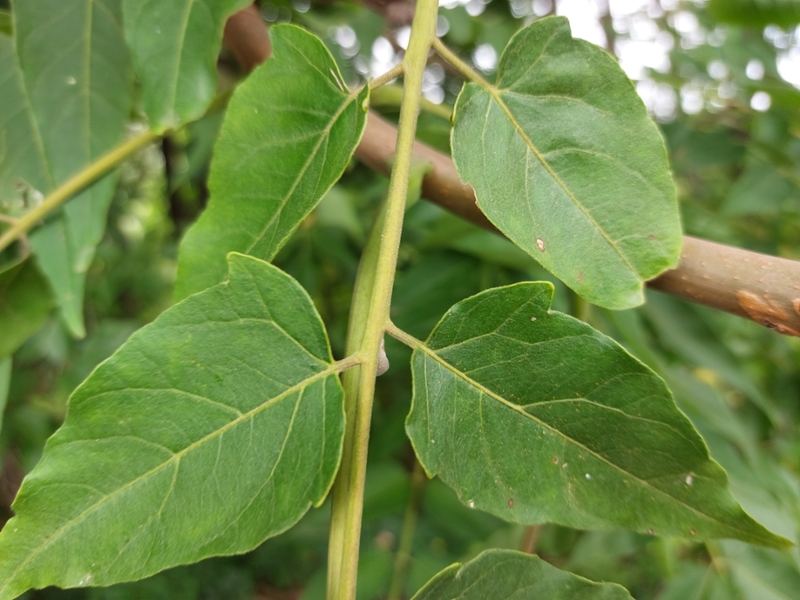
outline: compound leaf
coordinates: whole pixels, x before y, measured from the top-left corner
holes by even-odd
[[[122,31],[121,0],[67,0],[55,3],[45,0],[25,0],[14,3],[14,41],[0,36],[0,161],[0,192],[4,200],[20,195],[14,190],[26,186],[32,198],[39,198],[118,144],[123,137],[131,103],[131,73],[128,53]],[[83,336],[83,300],[85,275],[104,231],[107,211],[113,195],[115,178],[113,174],[100,179],[77,195],[31,234],[30,241],[39,265],[56,297],[66,324],[74,336]]]
[[[461,178],[474,187],[479,206],[496,227],[579,294],[595,304],[614,309],[628,308],[643,303],[643,282],[676,265],[682,238],[676,198],[663,140],[628,78],[610,55],[587,41],[572,38],[568,21],[562,17],[542,19],[519,31],[510,41],[499,62],[496,84],[467,83],[457,100],[452,138],[453,158]]]
[[[496,600],[506,600],[526,598],[538,600],[567,600],[579,598],[583,600],[631,600],[630,594],[621,586],[611,583],[596,583],[552,566],[536,556],[508,550],[489,550],[463,565],[456,563],[436,575],[411,600],[482,600],[489,598]]]
[[[13,506],[16,515],[0,533],[0,598],[11,598],[32,587],[102,585],[141,578],[171,566],[194,562],[209,556],[244,552],[294,524],[313,505],[323,502],[340,461],[344,426],[343,395],[322,323],[305,291],[291,277],[259,259],[231,254],[229,281],[186,299],[135,334],[73,393],[64,426],[48,441],[42,460],[25,480]]]
[[[289,236],[343,173],[362,135],[366,122],[367,87],[351,92],[344,87],[335,61],[319,39],[296,26],[281,25],[270,28],[274,57],[256,69],[236,91],[230,103],[212,161],[209,178],[210,203],[198,221],[187,233],[181,245],[176,293],[178,299],[218,283],[225,275],[224,256],[233,250],[270,261]]]
[[[626,527],[637,531],[702,539],[728,537],[770,546],[785,547],[792,543],[767,531],[744,512],[727,489],[727,473],[710,458],[702,438],[676,406],[663,380],[614,342],[581,321],[549,309],[554,289],[550,283],[536,282],[493,289],[464,300],[450,309],[425,343],[417,342],[412,360],[414,396],[406,427],[420,461],[431,476],[439,475],[469,507],[480,508],[511,521],[533,524],[550,521],[577,528]]]
[[[245,0],[124,0],[125,32],[142,89],[142,101],[153,128],[169,128],[200,117],[211,102],[216,92],[217,59],[221,45],[224,23],[232,13],[250,3]]]

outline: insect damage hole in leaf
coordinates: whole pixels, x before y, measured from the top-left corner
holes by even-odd
[[[615,60],[596,45],[572,37],[568,20],[560,16],[535,21],[515,34],[500,57],[495,85],[481,79],[465,85],[456,103],[452,136],[453,159],[461,179],[474,187],[479,207],[498,229],[589,302],[613,309],[629,308],[643,303],[643,282],[676,265],[682,238],[676,199],[663,140],[632,85]]]
[[[41,461],[25,481],[13,506],[16,515],[0,533],[0,598],[11,598],[32,587],[103,585],[145,577],[166,568],[210,557],[244,552],[293,525],[313,505],[319,505],[327,495],[340,460],[344,430],[343,395],[323,325],[306,292],[290,277],[262,260],[231,253],[230,280],[184,300],[136,333],[72,394],[66,423],[48,442]]]
[[[768,546],[787,547],[791,542],[773,534],[750,518],[728,492],[726,474],[709,456],[705,444],[686,417],[678,410],[664,381],[615,342],[575,318],[550,310],[553,285],[541,282],[517,284],[480,293],[451,307],[424,344],[391,327],[388,332],[411,346],[414,396],[405,427],[420,461],[430,476],[439,476],[469,504],[511,521],[530,524],[553,522],[576,528],[592,529],[622,526],[638,531],[699,538],[730,537]]]

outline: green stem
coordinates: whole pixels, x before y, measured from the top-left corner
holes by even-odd
[[[407,346],[415,350],[424,347],[425,343],[395,326],[393,323],[389,322],[386,327],[385,332]]]
[[[520,551],[529,554],[534,554],[539,534],[542,526],[540,525],[530,525],[525,528],[520,545]]]
[[[344,372],[357,366],[361,363],[361,359],[360,355],[354,353],[354,354],[349,355],[345,358],[335,362],[334,365],[335,370],[340,373]]]
[[[488,90],[494,87],[482,77],[469,65],[448,48],[436,37],[431,44],[434,51],[443,59],[453,66],[462,76]]]
[[[356,401],[346,425],[346,444],[341,467],[335,484],[332,505],[332,530],[329,551],[329,573],[328,600],[351,600],[355,598],[368,442],[379,347],[389,319],[389,310],[407,194],[409,172],[419,110],[423,75],[431,42],[434,37],[438,5],[437,0],[418,0],[408,50],[404,56],[405,78],[405,93],[400,115],[398,141],[386,205],[385,225],[382,229],[366,320],[359,347],[362,363],[358,370],[357,393],[345,402]]]
[[[139,149],[159,139],[160,135],[149,130],[124,142],[92,163],[48,194],[41,203],[17,219],[12,225],[0,238],[0,252],[16,240],[23,236],[41,220],[51,212],[76,193],[103,175]]]
[[[348,325],[348,331],[345,352],[348,356],[359,351],[361,346],[373,290],[381,236],[385,224],[386,208],[385,202],[375,219],[360,261],[355,283]],[[352,480],[354,436],[357,431],[348,424],[355,423],[358,405],[358,384],[360,377],[360,368],[356,367],[343,373],[342,379],[345,396],[346,427],[341,468],[332,491],[332,506],[346,505],[349,491],[345,485],[338,483]],[[342,568],[342,557],[341,550],[344,543],[344,534],[348,524],[348,512],[341,510],[333,510],[330,525],[327,589],[327,598],[335,598],[338,593]]]
[[[385,85],[403,74],[405,69],[403,61],[388,71],[370,81],[369,83],[370,91]]]
[[[426,479],[423,469],[419,461],[415,459],[411,479],[411,489],[409,501],[406,510],[391,583],[387,600],[400,600],[402,596],[405,582],[405,577],[411,562],[411,550],[416,527],[416,523]]]

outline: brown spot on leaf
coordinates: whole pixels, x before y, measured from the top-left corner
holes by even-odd
[[[552,459],[552,461],[556,466],[559,462],[559,458],[557,456],[553,456]]]
[[[583,273],[581,272],[579,272],[577,276],[577,280],[580,282],[584,281],[583,280]]]
[[[509,498],[508,501],[508,505],[511,509],[514,505],[514,501],[513,498]]]
[[[696,531],[694,529],[690,529],[690,532],[689,532],[691,536],[695,536],[696,535]]]
[[[536,245],[540,252],[545,252],[545,244],[543,240],[537,236],[536,241]]]
[[[800,314],[800,298],[797,298],[793,300],[793,305],[795,312],[797,312],[799,316]]]

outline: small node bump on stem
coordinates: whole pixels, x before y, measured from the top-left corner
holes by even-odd
[[[386,339],[382,338],[380,344],[377,363],[376,376],[380,376],[387,372],[390,366],[388,358],[385,351],[385,340]]]

